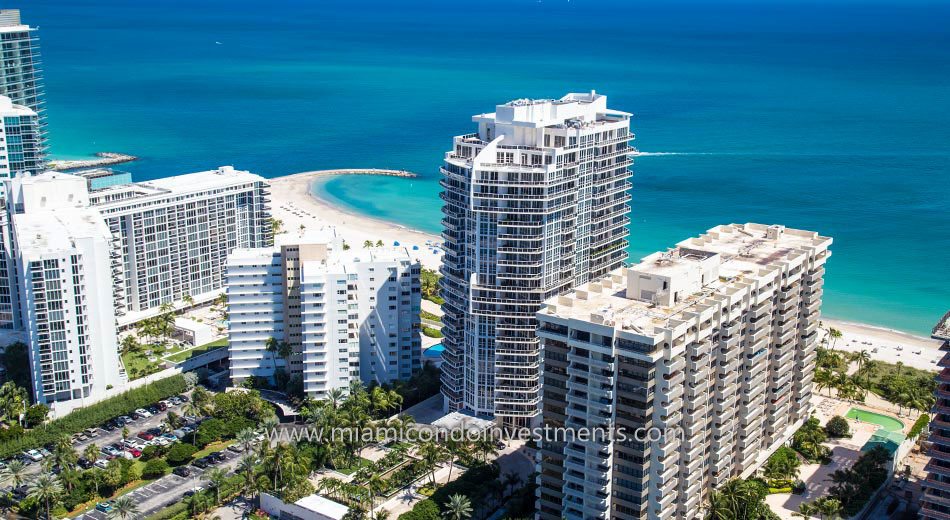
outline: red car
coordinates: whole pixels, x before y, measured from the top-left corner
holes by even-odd
[[[139,458],[141,456],[142,452],[137,449],[134,448],[126,450],[135,458]]]
[[[148,441],[154,439],[154,435],[145,431],[137,433],[137,436],[142,439]]]

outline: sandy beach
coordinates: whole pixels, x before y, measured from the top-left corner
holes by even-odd
[[[357,171],[363,174],[394,175],[398,173],[387,170],[323,170],[302,173],[270,179],[273,217],[283,222],[284,233],[295,235],[332,226],[352,248],[361,248],[367,239],[375,243],[381,239],[386,246],[392,246],[396,242],[408,248],[411,254],[427,268],[437,269],[441,262],[441,237],[436,235],[410,229],[393,223],[358,215],[341,209],[313,196],[309,187],[315,179],[336,175],[353,174]]]
[[[361,172],[365,174],[397,175],[406,173],[384,170],[322,170],[302,173],[271,179],[272,209],[274,217],[283,221],[284,233],[301,234],[300,225],[305,226],[303,232],[333,226],[351,247],[362,247],[365,240],[381,240],[388,246],[396,242],[409,248],[411,252],[426,268],[437,269],[441,261],[441,238],[436,235],[410,229],[393,223],[356,214],[339,208],[312,195],[310,185],[316,178]],[[938,349],[941,343],[937,340],[864,324],[825,319],[823,324],[841,330],[844,336],[835,343],[836,349],[852,352],[867,350],[874,359],[894,363],[901,361],[907,366],[934,371],[938,370],[936,363],[944,354]]]

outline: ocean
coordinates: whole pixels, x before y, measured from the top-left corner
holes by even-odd
[[[635,259],[721,223],[754,221],[810,229],[835,238],[827,269],[824,315],[925,335],[950,305],[950,174],[950,5],[900,1],[797,1],[655,2],[574,0],[402,1],[224,1],[32,0],[19,5],[24,21],[40,27],[52,151],[58,158],[79,158],[98,151],[123,151],[143,158],[125,167],[138,181],[229,164],[270,177],[309,170],[348,167],[398,168],[418,172],[420,178],[342,177],[317,185],[317,193],[350,209],[429,232],[439,231],[438,166],[454,135],[472,132],[471,116],[515,97],[550,97],[594,89],[608,96],[610,106],[634,113],[635,147],[651,154],[635,159],[630,256]]]

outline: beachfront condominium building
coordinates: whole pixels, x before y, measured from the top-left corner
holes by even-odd
[[[42,148],[45,152],[45,142],[46,128],[44,94],[41,73],[39,44],[35,28],[21,23],[19,9],[2,9],[0,13],[0,44],[2,48],[3,66],[0,70],[0,95],[10,98],[14,104],[26,107],[38,114],[38,138]]]
[[[946,352],[938,365],[943,369],[937,376],[937,388],[935,392],[935,403],[929,429],[929,441],[931,445],[929,452],[931,459],[926,468],[929,473],[928,478],[922,481],[922,491],[920,516],[922,520],[950,520],[950,312],[947,312],[933,330],[931,336],[942,341],[940,349]]]
[[[288,378],[299,377],[308,396],[321,399],[333,388],[347,389],[352,381],[383,384],[408,379],[421,365],[420,312],[420,265],[405,248],[371,248],[359,250],[344,250],[342,241],[332,229],[302,237],[283,237],[275,247],[235,250],[229,259],[227,270],[230,364],[232,382],[239,384],[253,376],[275,381],[284,373]]]
[[[235,248],[264,247],[272,244],[268,185],[265,179],[257,175],[225,166],[214,170],[168,177],[149,181],[115,185],[90,191],[88,180],[81,176],[52,172],[35,175],[20,175],[5,182],[7,215],[29,212],[30,208],[55,208],[64,203],[73,204],[78,201],[98,211],[118,242],[109,258],[116,290],[114,305],[120,328],[160,313],[163,304],[179,305],[185,300],[201,303],[219,296],[223,290],[227,254]],[[11,326],[16,327],[17,321],[14,315]],[[3,310],[0,300],[0,318]]]
[[[113,288],[110,261],[114,239],[96,209],[74,205],[14,215],[11,221],[16,246],[15,261],[19,277],[20,308],[30,347],[28,356],[33,384],[32,397],[35,402],[48,404],[57,415],[104,398],[109,390],[119,388],[126,382],[120,373],[113,305]]]
[[[45,149],[41,136],[38,116],[31,108],[14,104],[8,97],[0,96],[0,179],[9,178],[20,172],[38,173],[44,166]]]
[[[214,170],[168,177],[142,182],[113,186],[89,192],[90,204],[101,212],[112,233],[119,239],[116,280],[121,292],[116,301],[120,327],[160,313],[162,304],[176,305],[185,300],[201,303],[211,300],[223,293],[227,255],[236,248],[266,247],[274,243],[270,214],[269,184],[260,176],[224,165]]]
[[[478,132],[455,137],[453,150],[446,153],[442,168],[443,234],[445,243],[441,287],[444,299],[442,387],[447,411],[464,411],[482,417],[494,417],[505,426],[526,426],[537,423],[540,402],[539,353],[535,314],[544,300],[624,265],[627,247],[631,152],[630,114],[609,109],[605,96],[593,93],[569,94],[558,100],[516,100],[496,107],[496,112],[473,116]]]
[[[720,226],[699,237],[685,240],[669,251],[652,254],[631,267],[617,269],[598,280],[578,286],[573,292],[548,300],[538,315],[543,357],[543,424],[563,433],[544,439],[538,459],[539,511],[541,519],[697,519],[710,490],[732,478],[748,476],[810,416],[824,269],[832,239],[813,232],[754,224]]]

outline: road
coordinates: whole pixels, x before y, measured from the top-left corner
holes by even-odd
[[[133,498],[139,509],[138,518],[143,518],[181,501],[184,493],[198,486],[207,488],[208,481],[200,477],[207,469],[214,468],[225,469],[230,475],[239,462],[243,455],[224,450],[226,461],[203,470],[193,466],[188,466],[192,471],[192,475],[186,478],[170,474],[125,495]],[[108,514],[94,510],[87,513],[77,516],[75,520],[108,520]]]

